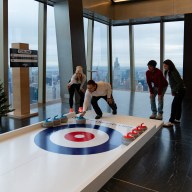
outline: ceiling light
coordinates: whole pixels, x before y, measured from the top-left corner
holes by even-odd
[[[141,0],[112,0],[113,3],[117,3],[130,2],[134,2],[139,1]]]
[[[130,0],[111,0],[115,3],[124,2],[132,1]]]

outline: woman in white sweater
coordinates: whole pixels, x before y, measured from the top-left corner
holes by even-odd
[[[76,69],[75,73],[73,74],[69,83],[68,84],[69,97],[70,111],[68,112],[72,112],[74,111],[73,108],[73,99],[75,91],[76,89],[80,97],[80,103],[79,112],[82,112],[83,110],[84,94],[85,91],[84,91],[83,87],[86,80],[86,76],[83,72],[83,70],[82,66],[77,66]]]

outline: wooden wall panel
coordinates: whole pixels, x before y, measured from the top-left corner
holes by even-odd
[[[107,0],[94,0],[92,1],[86,0],[83,1],[83,6],[84,8],[102,15],[114,20],[126,20],[136,18],[141,18],[152,17],[163,16],[176,15],[181,14],[192,13],[192,1],[190,0],[145,0],[137,2],[132,2],[114,5],[111,4],[111,1]]]

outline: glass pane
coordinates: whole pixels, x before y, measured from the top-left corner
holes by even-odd
[[[46,78],[46,101],[52,101],[50,100],[60,99],[60,81],[58,63],[58,58],[57,49],[56,36],[55,25],[54,12],[54,8],[50,6],[48,6],[47,13],[47,59]]]
[[[160,24],[158,23],[156,24],[152,24],[138,25],[134,26],[134,30],[135,52],[135,76],[136,88],[135,86],[136,91],[148,91],[148,86],[146,80],[146,72],[148,69],[147,64],[149,60],[156,60],[158,69],[160,66]]]
[[[87,56],[87,32],[88,28],[87,30],[88,26],[88,19],[87,18],[83,18],[84,24],[84,33],[85,47],[85,52]]]
[[[107,45],[107,26],[103,24],[96,22],[94,24],[94,31],[93,50],[93,64],[92,68],[94,72],[92,74],[92,79],[96,81],[109,81],[108,74],[108,64]]]
[[[171,22],[165,23],[165,59],[171,59],[180,73],[182,77],[183,75],[183,48],[184,30],[184,21],[180,21],[178,22]]]
[[[113,27],[112,30],[112,41],[113,69],[113,89],[117,89],[128,90],[130,89],[130,67],[129,40],[129,31],[128,26],[121,26],[119,27]]]
[[[9,38],[9,48],[11,48],[11,43],[25,43],[29,44],[29,49],[36,50],[38,50],[38,7],[39,3],[33,0],[9,0],[8,3],[8,20],[9,26],[8,24]],[[36,103],[38,99],[38,68],[29,68],[30,77],[30,103]],[[9,97],[10,103],[11,105],[13,101],[12,86],[12,68],[9,68]],[[18,6],[18,5],[22,5],[23,6]],[[30,7],[30,12],[29,10]]]

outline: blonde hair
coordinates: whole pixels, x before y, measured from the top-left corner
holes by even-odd
[[[83,74],[83,70],[82,66],[76,66],[76,70],[75,73],[79,73]]]
[[[79,80],[82,81],[83,77],[83,70],[82,66],[76,66],[76,72],[75,70],[76,75],[78,73],[80,73],[80,77],[78,76],[76,76],[76,80],[79,81]]]

